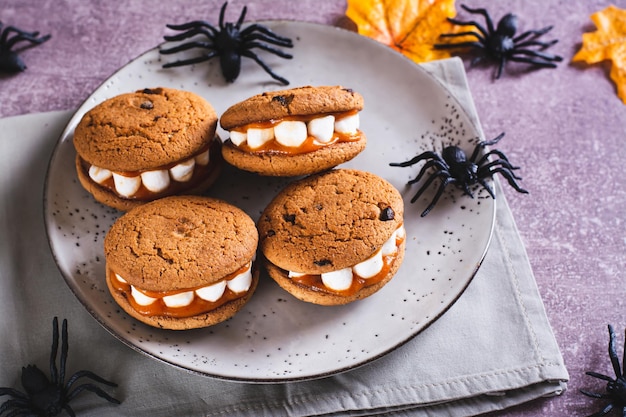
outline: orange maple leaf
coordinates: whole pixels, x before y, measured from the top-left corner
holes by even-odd
[[[393,48],[418,63],[439,59],[447,58],[451,56],[449,51],[433,49],[433,45],[439,41],[439,36],[443,33],[452,31],[453,25],[446,20],[456,15],[454,0],[348,0],[346,14],[357,26],[359,34],[372,38]]]
[[[582,47],[571,60],[576,61],[583,61],[589,64],[594,64],[606,60],[612,61],[610,76],[615,83],[617,88],[617,93],[621,100],[626,104],[626,10],[620,9],[611,5],[603,10],[595,13],[590,16],[591,19],[595,24],[598,30],[594,32],[586,33],[582,34]]]

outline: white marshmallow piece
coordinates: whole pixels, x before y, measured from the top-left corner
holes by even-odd
[[[174,180],[180,182],[184,182],[188,181],[192,178],[194,170],[195,164],[195,158],[191,158],[187,160],[180,163],[169,169],[170,174]]]
[[[396,230],[392,235],[383,245],[381,249],[382,254],[385,256],[391,255],[397,251],[396,239],[397,233],[398,235],[398,230]]]
[[[301,121],[282,121],[274,127],[275,140],[282,145],[289,147],[298,147],[304,143],[308,136],[306,123]]]
[[[339,270],[321,274],[321,278],[324,285],[329,288],[336,291],[340,291],[349,289],[352,283],[353,277],[352,268],[346,268]]]
[[[136,303],[140,305],[145,306],[149,305],[156,301],[156,298],[153,298],[146,295],[139,291],[133,286],[131,286],[131,295],[134,299]]]
[[[288,277],[291,278],[296,278],[301,277],[307,274],[304,273],[301,273],[292,271],[288,271]]]
[[[340,133],[349,134],[353,134],[357,133],[360,123],[359,113],[341,118],[336,120],[334,126],[334,130]]]
[[[127,281],[120,276],[120,275],[116,273],[115,276],[118,281],[122,283],[127,284]]]
[[[208,149],[202,153],[195,156],[195,162],[199,165],[204,166],[208,165],[210,158],[210,153]]]
[[[247,133],[243,132],[235,131],[229,131],[231,143],[232,142],[235,146],[239,146],[243,143],[247,141]]]
[[[88,172],[91,179],[97,183],[101,184],[112,176],[112,172],[110,170],[91,165]]]
[[[117,192],[121,195],[125,197],[130,197],[136,193],[139,189],[141,185],[141,176],[128,177],[113,172],[114,185]]]
[[[154,192],[159,192],[165,190],[169,186],[170,182],[170,178],[167,170],[155,170],[153,171],[146,171],[141,174],[141,179],[144,185],[149,191]]]
[[[274,139],[274,128],[249,128],[247,131],[247,139],[248,145],[253,149],[259,148],[267,142]]]
[[[226,286],[226,282],[223,280],[216,283],[196,290],[195,293],[201,298],[205,300],[210,302],[214,302],[220,299],[224,293]]]
[[[236,293],[240,293],[248,291],[252,283],[252,276],[251,269],[247,268],[245,271],[239,274],[233,278],[227,281],[227,285],[230,290]]]
[[[353,268],[354,273],[360,277],[366,279],[371,278],[378,274],[382,269],[384,265],[382,250],[378,250],[373,256],[362,262],[355,265]]]
[[[190,305],[194,298],[194,291],[188,291],[168,296],[163,297],[163,300],[166,306],[171,308],[184,307]]]
[[[333,138],[334,132],[335,117],[331,115],[326,116],[313,119],[307,124],[308,135],[313,136],[318,142],[325,143],[329,142]]]

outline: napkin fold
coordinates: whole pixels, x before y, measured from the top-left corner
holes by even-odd
[[[0,218],[3,234],[0,244],[0,357],[0,386],[22,389],[20,382],[21,366],[34,364],[48,372],[53,316],[69,319],[69,352],[67,376],[81,369],[88,369],[119,384],[118,388],[102,387],[122,402],[121,406],[112,404],[86,391],[71,402],[76,413],[94,416],[319,416],[330,415],[353,416],[387,415],[394,416],[474,415],[508,407],[540,397],[558,395],[564,391],[569,377],[546,315],[522,241],[500,185],[496,179],[496,223],[491,245],[480,269],[462,296],[444,315],[409,342],[380,359],[351,371],[322,379],[295,383],[265,384],[236,383],[196,375],[149,358],[127,347],[100,327],[74,296],[58,271],[49,248],[44,227],[42,198],[48,160],[59,136],[73,112],[61,111],[0,119]],[[455,58],[421,65],[455,95],[478,127],[478,120],[461,60]]]

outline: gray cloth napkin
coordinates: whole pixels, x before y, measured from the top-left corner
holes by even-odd
[[[118,383],[119,387],[105,389],[123,402],[119,405],[110,404],[91,393],[84,393],[71,402],[75,412],[86,415],[155,416],[296,416],[323,415],[360,416],[372,415],[419,416],[447,415],[466,416],[504,408],[540,397],[561,394],[566,388],[568,374],[546,316],[528,259],[506,200],[497,180],[496,223],[491,246],[478,273],[460,299],[439,319],[408,343],[380,359],[354,370],[328,378],[304,382],[268,385],[227,382],[195,375],[149,358],[129,348],[107,333],[87,312],[70,291],[56,267],[47,243],[42,211],[42,199],[47,163],[57,139],[72,113],[64,111],[0,119],[0,219],[2,227],[0,246],[0,385],[22,389],[19,378],[22,366],[31,363],[48,372],[53,317],[69,318],[69,345],[68,376],[80,369],[88,369]],[[458,98],[479,126],[461,60],[457,58],[423,65]]]

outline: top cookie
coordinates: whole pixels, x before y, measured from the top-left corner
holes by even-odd
[[[165,88],[154,88],[118,95],[99,104],[85,114],[75,129],[74,138],[74,145],[79,156],[90,164],[113,171],[122,172],[133,172],[166,166],[198,153],[214,139],[217,123],[217,114],[211,105],[203,98],[190,92]]]
[[[269,262],[285,270],[309,274],[319,274],[350,267],[372,256],[402,224],[404,207],[401,195],[389,182],[371,173],[357,170],[336,169],[308,177],[290,184],[273,199],[263,212],[257,224],[261,241],[260,248]]]
[[[104,245],[107,266],[125,278],[129,283],[151,291],[169,291],[196,287],[213,283],[236,271],[250,261],[256,252],[258,236],[253,220],[242,210],[221,200],[196,196],[175,196],[160,199],[137,207],[118,219],[107,233]]]
[[[365,149],[367,140],[360,128],[359,112],[363,107],[363,97],[352,90],[338,86],[306,86],[285,90],[268,92],[254,96],[230,107],[221,117],[220,123],[223,128],[229,131],[229,139],[223,144],[222,153],[224,160],[232,165],[244,170],[270,176],[294,176],[311,174],[327,170],[352,159]]]
[[[226,130],[230,130],[235,127],[251,123],[283,118],[289,116],[301,116],[349,111],[354,110],[359,111],[363,109],[364,101],[361,95],[350,89],[339,86],[305,86],[286,90],[267,92],[254,96],[232,106],[223,113],[220,119],[220,125]]]

